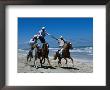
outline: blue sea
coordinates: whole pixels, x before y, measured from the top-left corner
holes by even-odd
[[[92,61],[93,59],[93,47],[89,46],[86,46],[82,47],[76,47],[71,50],[70,51],[72,57],[76,59],[83,60],[87,60]],[[53,57],[53,56],[59,48],[49,48],[49,56],[52,57]],[[26,55],[27,54],[29,50],[27,49],[18,49],[18,53]]]

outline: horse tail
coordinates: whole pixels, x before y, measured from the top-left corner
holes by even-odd
[[[58,59],[57,58],[57,54],[54,55],[54,60]]]

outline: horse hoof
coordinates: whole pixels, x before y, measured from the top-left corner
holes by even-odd
[[[58,67],[61,67],[61,64],[59,64]]]
[[[44,64],[46,62],[41,63]]]
[[[51,67],[52,67],[52,65],[48,65]]]
[[[35,68],[38,69],[38,66]]]
[[[60,60],[58,63],[59,64],[61,64]]]
[[[33,67],[37,68],[36,67],[35,64]]]

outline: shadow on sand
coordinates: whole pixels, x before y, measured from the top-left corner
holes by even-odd
[[[36,69],[42,68],[45,69],[50,69],[48,68],[53,69],[57,69],[57,68],[50,66],[43,66],[45,65],[41,66],[43,67],[39,66],[36,67],[34,65],[30,65],[31,67],[35,67]],[[69,69],[80,70],[78,68],[70,67],[59,67],[65,69]]]
[[[48,68],[53,69],[57,69],[55,67],[49,66],[44,66],[40,67],[42,66],[37,66],[36,69],[42,68],[45,69],[50,69]],[[36,67],[34,65],[30,65],[32,67]]]
[[[78,68],[70,67],[61,67],[61,68],[65,69],[69,69],[80,70]]]

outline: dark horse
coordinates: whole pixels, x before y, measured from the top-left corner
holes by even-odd
[[[38,47],[36,47],[37,50],[35,52],[35,57],[34,66],[35,64],[35,60],[36,62],[37,58],[40,59],[41,68],[43,66],[41,65],[45,63],[45,59],[47,59],[49,64],[50,65],[51,65],[49,59],[48,55],[49,53],[49,47],[48,43],[44,43],[41,49]],[[43,62],[42,63],[42,61],[43,61]]]
[[[63,57],[66,61],[65,65],[66,63],[67,65],[67,58],[71,59],[71,60],[73,64],[73,60],[71,56],[70,57],[70,53],[69,50],[72,49],[73,49],[72,44],[70,42],[66,42],[68,43],[65,43],[63,47],[62,54],[59,53],[59,51],[57,51],[54,57],[54,59],[55,61],[58,57],[59,62],[58,60],[58,64],[61,64],[61,60]]]

